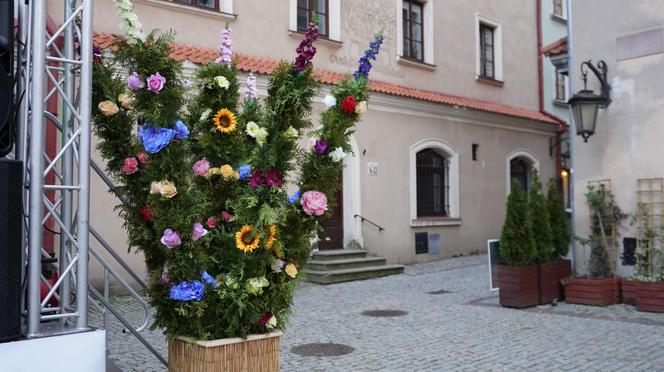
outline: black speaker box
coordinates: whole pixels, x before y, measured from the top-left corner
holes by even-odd
[[[10,152],[13,146],[15,131],[13,120],[14,94],[13,64],[14,50],[14,21],[13,6],[14,0],[0,0],[0,157],[4,156]]]
[[[13,340],[21,336],[20,308],[21,286],[21,260],[23,216],[22,207],[22,161],[0,159],[0,342]]]

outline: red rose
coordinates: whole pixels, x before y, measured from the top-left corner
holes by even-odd
[[[341,105],[343,109],[346,113],[354,113],[355,109],[357,103],[355,98],[352,96],[348,96],[342,101]]]
[[[215,217],[213,216],[207,219],[206,223],[209,229],[210,228],[214,228],[217,226],[217,222]]]
[[[143,219],[146,223],[152,221],[153,217],[152,211],[148,205],[144,205],[144,206],[140,208],[140,212],[142,216]]]

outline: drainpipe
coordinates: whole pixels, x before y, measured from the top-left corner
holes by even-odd
[[[568,96],[572,97],[572,90],[573,74],[576,70],[574,67],[573,56],[573,24],[572,0],[566,0],[567,12],[567,30],[568,44],[567,48],[568,60],[568,78],[570,82],[568,85]],[[575,175],[574,169],[575,167],[575,155],[573,138],[570,132],[570,138],[569,142],[571,158],[570,157],[571,168],[569,173],[570,181],[569,194],[570,192],[570,205],[572,209],[571,218],[571,231],[572,237],[576,236],[575,221],[575,206],[574,197]],[[572,270],[573,274],[577,274],[577,245],[574,239],[572,241]],[[568,110],[568,121],[571,125],[573,121],[571,110]]]

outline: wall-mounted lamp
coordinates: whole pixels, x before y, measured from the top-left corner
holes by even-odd
[[[572,110],[574,123],[575,123],[577,134],[582,136],[586,143],[589,137],[594,134],[596,125],[598,108],[605,108],[609,106],[611,102],[610,93],[611,88],[607,80],[607,64],[602,60],[598,61],[596,66],[592,64],[591,60],[581,63],[581,72],[584,85],[584,89],[575,94],[568,102]],[[593,91],[587,89],[587,69],[589,69],[594,73],[601,84],[601,92],[600,96]]]

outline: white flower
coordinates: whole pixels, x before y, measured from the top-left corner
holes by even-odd
[[[272,329],[272,328],[276,327],[277,323],[277,319],[276,316],[272,315],[272,316],[268,321],[266,324],[266,326],[268,329]]]
[[[251,121],[246,124],[246,128],[245,130],[246,134],[254,138],[257,136],[260,128],[255,122]]]
[[[289,126],[289,128],[285,131],[285,135],[289,138],[298,138],[299,135],[298,130],[291,126]]]
[[[266,141],[268,134],[267,130],[266,129],[261,127],[262,128],[259,128],[256,134],[256,141],[259,146],[262,146]]]
[[[358,103],[355,108],[355,113],[359,115],[361,115],[367,112],[368,109],[366,101],[362,101]]]
[[[214,79],[214,80],[219,87],[223,89],[228,89],[230,84],[228,80],[223,76],[216,76]]]
[[[201,115],[199,120],[201,121],[199,122],[203,122],[207,121],[212,112],[212,110],[210,109],[206,109]]]
[[[328,108],[330,108],[336,105],[337,103],[335,97],[329,94],[326,94],[322,101],[324,105]]]
[[[341,147],[338,147],[334,149],[335,150],[331,152],[327,155],[333,160],[331,161],[337,162],[341,161],[346,155],[346,154]]]

